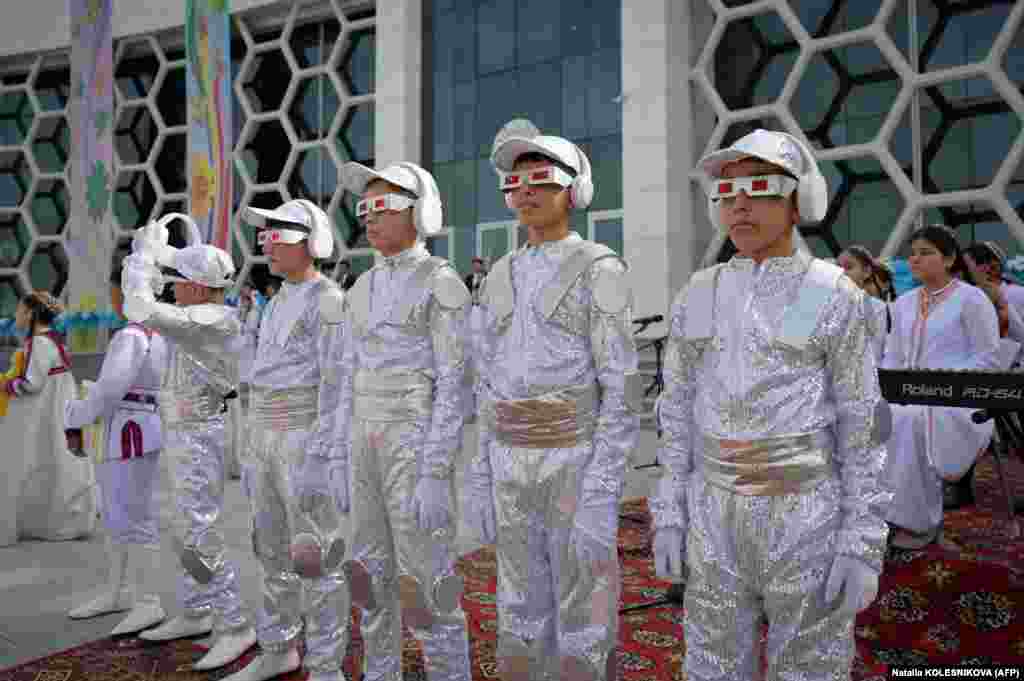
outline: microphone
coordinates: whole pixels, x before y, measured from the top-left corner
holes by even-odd
[[[633,324],[646,325],[663,321],[664,319],[663,315],[658,314],[646,317],[638,318],[633,320]]]

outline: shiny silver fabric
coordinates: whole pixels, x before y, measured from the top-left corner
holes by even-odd
[[[554,392],[532,398],[517,400],[501,400],[490,403],[485,415],[499,442],[508,446],[540,449],[570,447],[593,438],[599,404],[599,388],[595,383]]]
[[[462,442],[465,357],[465,317],[470,297],[464,285],[449,265],[432,258],[421,243],[384,260],[360,278],[346,296],[347,342],[339,373],[343,390],[336,431],[350,435],[352,554],[368,573],[373,598],[363,601],[362,631],[367,653],[366,680],[401,680],[401,609],[424,648],[427,678],[431,681],[468,681],[470,677],[466,620],[461,608],[450,609],[434,601],[435,594],[450,593],[446,579],[454,574],[453,528],[449,527],[430,537],[421,532],[412,505],[418,483],[425,476],[451,484],[454,476],[454,460]]]
[[[218,416],[196,426],[166,428],[164,456],[170,456],[174,470],[176,514],[175,519],[176,544],[186,551],[195,552],[212,572],[209,580],[202,584],[184,565],[181,572],[179,596],[187,617],[200,617],[211,613],[215,616],[214,627],[216,631],[237,630],[249,625],[249,617],[244,608],[239,589],[237,567],[227,558],[222,518],[225,477],[223,451],[226,433],[224,417]]]
[[[374,603],[362,614],[362,631],[368,663],[366,680],[401,681],[402,613],[423,645],[428,679],[432,681],[470,681],[466,617],[458,602],[439,603],[436,597],[454,574],[454,525],[427,535],[421,531],[411,504],[419,476],[419,447],[428,430],[433,409],[432,398],[433,381],[421,372],[363,370],[355,374],[352,422],[352,500],[353,556],[370,574]]]
[[[809,491],[818,486],[823,479],[832,475],[834,471],[831,460],[834,439],[828,430],[814,433],[746,441],[704,437],[704,447],[698,458],[704,477],[715,486],[739,494],[750,496],[775,496]]]
[[[226,432],[222,410],[224,396],[237,385],[237,363],[234,351],[240,324],[227,307],[213,305],[205,306],[211,314],[195,317],[193,308],[154,304],[150,316],[142,323],[161,334],[169,343],[168,366],[162,377],[159,406],[164,429],[165,455],[171,457],[175,473],[176,495],[176,537],[188,565],[186,552],[198,557],[211,571],[209,582],[201,583],[183,566],[180,580],[179,597],[187,617],[199,617],[213,613],[215,631],[235,631],[250,625],[250,618],[243,605],[239,590],[237,569],[227,557],[221,519],[223,509],[225,476],[224,452]]]
[[[562,665],[573,659],[586,662],[592,678],[603,679],[617,642],[620,580],[618,560],[602,565],[585,564],[577,560],[571,536],[575,513],[583,495],[584,471],[592,457],[593,441],[585,441],[571,448],[544,449],[497,446],[491,452],[497,530],[499,599],[498,614],[500,625],[497,654],[500,669],[524,668],[523,679],[562,679]]]
[[[666,389],[658,401],[658,419],[666,434],[659,454],[674,482],[670,495],[651,504],[657,528],[679,527],[687,532],[686,673],[691,680],[754,678],[760,622],[769,621],[767,679],[848,679],[853,653],[853,618],[838,611],[842,598],[824,604],[825,585],[837,555],[849,556],[880,572],[888,532],[881,514],[891,496],[880,478],[887,450],[871,437],[879,391],[863,295],[847,277],[839,276],[813,312],[802,319],[807,341],[795,345],[782,339],[787,312],[800,300],[811,259],[802,253],[756,263],[740,257],[718,267],[714,297],[691,298],[692,287],[685,288],[674,302],[665,367]],[[705,341],[687,340],[688,316],[711,307],[715,318]],[[729,467],[722,465],[722,440],[731,446]],[[782,480],[795,462],[800,480]],[[830,437],[805,435],[802,443],[792,435],[828,432]],[[783,442],[780,459],[773,462],[771,451]]]
[[[485,281],[471,335],[479,345],[473,354],[479,371],[480,451],[468,471],[470,489],[493,489],[497,536],[499,633],[498,640],[499,669],[509,678],[536,679],[613,678],[617,632],[618,564],[592,565],[579,561],[571,535],[578,529],[600,537],[614,548],[617,519],[615,512],[622,493],[627,455],[636,444],[638,421],[626,398],[626,387],[637,368],[637,355],[630,329],[632,311],[624,263],[616,257],[602,257],[581,268],[574,268],[589,246],[573,232],[565,240],[525,246],[498,262]],[[584,427],[575,445],[540,449],[503,443],[487,415],[495,413],[495,404],[535,399],[582,386],[600,386],[592,433]],[[595,510],[612,519],[610,527],[584,527]],[[602,302],[596,292],[610,293]]]
[[[836,541],[842,518],[838,476],[825,481],[810,493],[775,496],[746,496],[714,487],[698,473],[689,480],[690,522],[687,544],[689,579],[686,586],[684,631],[687,643],[686,674],[693,681],[758,678],[760,627],[764,616],[770,623],[767,645],[768,681],[783,679],[848,679],[854,653],[853,618],[838,611],[842,598],[824,604],[825,585],[836,554]]]
[[[799,252],[789,257],[770,258],[756,267],[750,259],[736,258],[721,266],[715,301],[735,301],[731,306],[715,302],[714,338],[701,345],[686,341],[688,288],[682,290],[673,305],[671,332],[664,365],[666,389],[659,401],[659,412],[665,435],[659,456],[679,483],[680,496],[685,496],[685,481],[693,469],[693,445],[705,435],[724,439],[753,440],[830,429],[836,436],[835,462],[842,482],[843,523],[838,542],[838,552],[859,558],[880,572],[888,532],[882,513],[892,495],[881,480],[887,448],[872,441],[873,420],[880,393],[868,329],[863,293],[846,277],[840,278],[832,296],[825,302],[805,348],[798,350],[776,343],[783,317],[800,289],[811,258]],[[664,522],[655,515],[656,526],[667,526]]]
[[[341,516],[332,499],[325,499],[308,514],[299,507],[298,474],[307,456],[317,456],[310,449],[316,419],[317,389],[312,387],[275,391],[252,389],[249,415],[251,456],[248,473],[253,517],[252,539],[254,554],[263,567],[263,604],[257,626],[257,634],[262,649],[282,653],[292,646],[305,625],[306,654],[303,666],[312,671],[339,670],[348,640],[350,600],[340,561],[324,564],[323,576],[305,580],[296,573],[292,555],[293,540],[306,532],[316,537],[322,546],[329,546],[342,539]]]

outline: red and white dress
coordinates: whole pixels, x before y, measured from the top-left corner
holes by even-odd
[[[4,454],[0,459],[0,482],[5,488],[0,490],[0,547],[14,544],[21,538],[64,540],[88,536],[94,531],[96,514],[92,462],[75,457],[68,451],[64,430],[64,405],[75,396],[75,384],[66,352],[59,335],[51,333],[29,337],[25,344],[26,361],[24,374],[16,381],[17,393],[10,401],[7,414],[0,421],[0,440]]]

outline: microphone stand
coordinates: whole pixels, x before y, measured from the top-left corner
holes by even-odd
[[[979,424],[993,420],[994,426],[992,449],[998,475],[1003,491],[1007,507],[1010,537],[1015,539],[1021,537],[1021,530],[1015,511],[1014,498],[1003,470],[1002,456],[1010,457],[1011,448],[1019,449],[1024,442],[1024,435],[1013,422],[1012,411],[999,409],[983,409],[973,413],[971,417],[973,422]]]
[[[666,591],[664,597],[644,603],[624,607],[619,610],[620,615],[666,606],[683,606],[685,593],[685,580],[680,582],[673,582]],[[645,398],[656,388],[659,395],[664,388],[662,369],[662,355],[667,336],[663,336],[652,340],[642,346],[638,350],[654,347],[656,355],[656,372],[655,379],[645,391]],[[636,466],[634,470],[641,470],[661,465],[657,457],[652,463]],[[652,322],[645,322],[635,334],[639,336]],[[642,522],[630,516],[620,514],[619,518],[637,522]],[[661,433],[659,429],[657,438],[661,439]]]
[[[644,392],[644,397],[648,397],[653,391],[657,390],[656,395],[660,395],[664,389],[663,370],[663,351],[668,335],[655,338],[643,345],[637,348],[638,351],[653,347],[655,351],[656,359],[656,371],[654,379]],[[655,460],[651,463],[635,466],[633,470],[643,470],[649,468],[661,466],[656,454]],[[635,336],[641,333],[653,322],[644,322],[640,329],[635,332]],[[660,428],[657,432],[659,440],[661,436]]]

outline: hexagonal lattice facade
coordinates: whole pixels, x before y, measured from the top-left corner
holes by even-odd
[[[699,153],[722,148],[756,127],[784,130],[811,142],[830,187],[830,209],[822,223],[800,227],[802,236],[816,255],[835,257],[846,244],[861,243],[883,257],[897,254],[917,221],[942,222],[958,229],[962,243],[991,238],[1004,244],[1010,253],[1024,252],[1024,77],[1024,2],[917,0],[916,24],[911,25],[906,0],[791,2],[784,0],[692,0],[715,14],[715,21],[690,74],[697,100],[713,109],[718,121],[709,139],[696,139]],[[728,257],[734,250],[720,233],[704,256],[705,262]],[[697,173],[692,174],[696,195],[702,199]]]
[[[365,246],[365,239],[337,184],[339,166],[350,159],[373,165],[373,122],[374,16],[370,13],[351,14],[337,2],[291,2],[288,17],[269,21],[264,13],[232,15],[233,130],[235,146],[232,252],[239,270],[262,283],[267,271],[252,229],[236,216],[241,205],[271,206],[292,198],[309,198],[340,220],[337,235],[352,247]],[[25,71],[0,74],[0,318],[11,316],[19,294],[37,287],[61,294],[69,271],[63,238],[71,207],[68,190],[70,145],[69,111],[70,73],[66,59],[59,64],[50,56],[37,58]],[[115,218],[121,230],[115,261],[129,252],[129,231],[168,211],[188,211],[187,144],[187,113],[184,46],[163,44],[151,35],[115,41]],[[172,242],[184,245],[184,235],[172,230]]]

